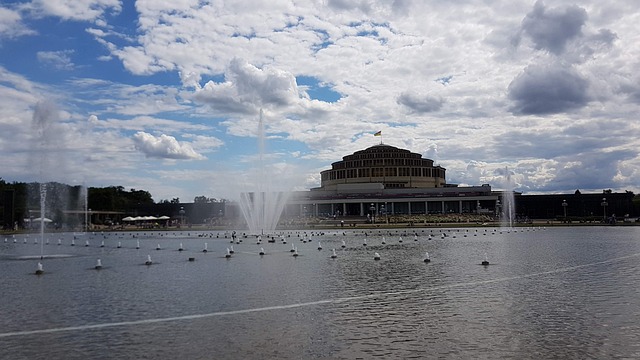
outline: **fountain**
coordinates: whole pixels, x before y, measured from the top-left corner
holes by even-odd
[[[82,207],[84,214],[84,232],[85,234],[89,232],[89,221],[88,217],[89,213],[88,202],[88,189],[84,183],[80,190],[80,197],[83,201]]]
[[[36,275],[42,275],[44,272],[42,263],[38,262],[37,266],[37,270],[35,272]]]
[[[40,236],[41,240],[40,259],[42,260],[44,257],[44,250],[43,245],[44,241],[45,212],[46,196],[46,187],[44,183],[40,183]]]
[[[63,178],[72,172],[66,165],[66,158],[63,154],[66,150],[66,127],[60,124],[58,109],[52,102],[45,100],[35,104],[32,120],[32,126],[33,132],[31,148],[31,156],[28,165],[33,166],[37,173],[38,183],[29,186],[28,193],[27,206],[32,209],[37,207],[39,202],[39,216],[36,220],[31,217],[32,210],[30,210],[29,228],[35,228],[34,220],[39,221],[40,245],[40,258],[44,260],[44,245],[49,242],[44,240],[45,223],[55,221],[59,226],[64,220],[63,211],[69,207],[69,203],[73,196],[68,188],[54,181],[55,178]],[[47,211],[53,221],[47,218]]]
[[[240,195],[240,208],[251,234],[269,234],[274,232],[290,195],[289,191],[274,191],[269,182],[276,177],[267,174],[267,165],[265,162],[265,134],[262,109],[260,112],[258,132],[258,154],[257,165],[255,169],[257,172],[253,178],[254,191],[250,192],[242,192]]]
[[[502,226],[511,229],[513,225],[515,218],[515,205],[514,192],[515,184],[513,183],[509,169],[505,167],[505,189],[502,194],[502,198],[500,218]]]

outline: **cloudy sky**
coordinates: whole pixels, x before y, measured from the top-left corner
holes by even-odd
[[[381,130],[384,143],[423,154],[447,169],[447,182],[465,185],[491,184],[496,190],[505,189],[505,171],[511,172],[517,189],[527,194],[604,190],[640,192],[640,71],[640,15],[636,0],[527,1],[513,0],[407,1],[343,0],[306,1],[106,0],[4,0],[0,8],[0,177],[6,181],[47,181],[148,190],[156,201],[175,198],[188,203],[196,196],[234,199],[236,191],[256,181],[260,109],[266,134],[265,170],[258,178],[286,188],[306,189],[320,185],[319,172],[346,155],[379,143],[373,133]]]

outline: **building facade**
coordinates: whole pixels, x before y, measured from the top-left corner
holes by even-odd
[[[635,196],[633,192],[615,193],[607,190],[600,193],[581,193],[579,190],[572,194],[518,195],[515,200],[517,213],[524,217],[542,219],[556,219],[579,220],[589,219],[606,221],[612,217],[619,219],[632,218],[638,217],[638,210],[633,201]]]
[[[301,216],[305,217],[332,216],[371,217],[385,215],[458,214],[481,214],[499,216],[504,203],[502,191],[493,191],[489,184],[464,187],[446,183],[446,169],[434,164],[433,160],[424,158],[419,154],[387,145],[379,144],[343,157],[342,161],[334,162],[329,169],[321,172],[321,187],[293,193],[284,213],[285,217]],[[635,196],[632,192],[614,193],[609,190],[602,193],[582,194],[578,191],[574,194],[524,195],[515,192],[515,215],[521,219],[601,218],[604,222],[615,214],[618,218],[639,216],[638,209],[633,200]]]
[[[421,155],[417,153],[387,145],[379,144],[346,156],[342,160],[332,164],[332,168],[321,172],[321,190],[334,190],[344,184],[362,184],[377,183],[382,184],[385,189],[416,188],[437,188],[446,186],[445,175],[446,169],[435,165],[432,159],[423,159]]]
[[[490,185],[460,187],[446,182],[446,169],[434,164],[433,160],[424,158],[419,154],[392,146],[379,144],[343,157],[342,161],[334,162],[330,169],[321,172],[321,186],[305,192],[295,192],[285,210],[285,216],[359,216],[404,215],[466,213],[494,213],[499,194],[492,192]]]

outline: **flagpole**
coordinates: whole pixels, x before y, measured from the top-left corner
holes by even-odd
[[[380,145],[384,144],[383,143],[382,136],[382,131],[379,131],[373,134],[375,136],[379,136],[380,138]]]

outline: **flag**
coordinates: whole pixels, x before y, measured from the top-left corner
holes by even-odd
[[[380,136],[383,134],[381,133],[383,132],[379,131],[375,133],[374,132],[374,136]]]

